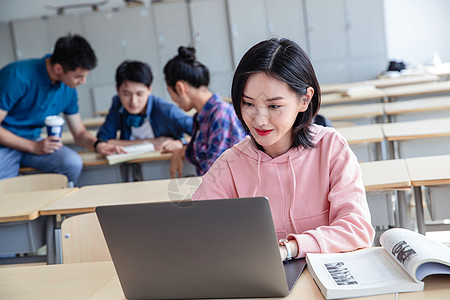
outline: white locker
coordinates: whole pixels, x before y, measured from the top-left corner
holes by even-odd
[[[308,47],[306,43],[305,28],[305,21],[302,0],[265,0],[266,4],[267,22],[269,37],[279,37],[291,39],[300,45],[304,51],[308,53]]]
[[[158,71],[162,74],[162,69],[168,61],[176,55],[177,55],[179,46],[188,46],[192,45],[190,24],[187,3],[183,1],[176,1],[172,2],[153,3],[152,8],[153,18],[155,22],[154,25],[156,30],[159,52],[159,56],[161,64],[161,70]]]
[[[227,15],[226,4],[226,0],[194,0],[189,3],[190,14],[190,18],[192,26],[192,32],[193,44],[196,49],[196,55],[198,60],[207,66],[211,73],[226,72],[233,70],[232,56],[231,52],[229,30]]]
[[[309,42],[311,59],[314,61],[342,59],[347,57],[347,40],[346,25],[347,27],[345,8],[343,0],[335,0],[331,1],[327,0],[306,0],[306,4],[308,23]]]
[[[231,35],[231,41],[234,65],[237,66],[242,57],[252,46],[261,41],[267,39],[268,35],[264,4],[264,0],[228,0],[228,4]]]
[[[49,42],[50,42],[53,48],[58,38],[65,36],[70,33],[73,34],[77,34],[85,37],[84,31],[82,27],[81,21],[79,17],[74,15],[63,15],[61,16],[52,16],[47,18],[46,23],[48,35]]]
[[[346,0],[347,13],[348,19],[349,53],[352,58],[357,58],[371,56],[380,56],[384,58],[386,50],[383,2],[382,0]]]
[[[1,68],[15,60],[14,53],[14,51],[12,39],[10,27],[9,25],[4,23],[0,23],[0,68]]]
[[[46,54],[51,52],[52,48],[52,43],[49,39],[48,34],[46,20],[41,18],[31,18],[12,21],[12,28],[16,58],[18,60],[33,58],[41,58]]]

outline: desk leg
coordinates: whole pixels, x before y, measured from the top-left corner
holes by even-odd
[[[62,264],[62,244],[60,222],[57,215],[52,216],[48,216],[47,221],[47,264]]]
[[[398,206],[399,226],[402,228],[409,229],[408,223],[408,219],[406,199],[406,192],[404,191],[399,191],[397,192]]]
[[[55,263],[57,264],[61,264],[63,263],[62,252],[62,240],[61,233],[61,229],[60,227],[55,229]]]
[[[399,143],[395,141],[389,141],[389,153],[390,159],[400,159],[400,154]]]
[[[56,220],[56,216],[48,216],[47,221],[47,233],[46,237],[47,251],[47,264],[55,264],[55,256],[56,258],[55,251],[55,236],[54,236]]]
[[[413,187],[415,203],[416,215],[417,224],[419,233],[424,234],[426,233],[426,227],[424,217],[424,211],[422,199],[422,190],[420,186],[416,187]]]

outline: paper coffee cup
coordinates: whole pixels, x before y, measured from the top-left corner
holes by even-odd
[[[47,127],[47,132],[48,136],[56,136],[61,137],[63,125],[64,125],[64,119],[60,116],[55,115],[53,116],[49,116],[45,118],[45,124]]]

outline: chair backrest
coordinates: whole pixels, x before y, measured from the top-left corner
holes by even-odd
[[[23,175],[15,177],[0,180],[0,194],[22,192],[37,191],[42,190],[57,189],[66,188],[68,184],[68,180],[66,176],[62,174],[50,173],[38,173],[40,174]]]
[[[76,215],[68,218],[63,221],[61,227],[62,241],[63,263],[75,263],[86,262],[107,261],[111,260],[111,258],[102,230],[95,213],[85,213],[87,214]]]

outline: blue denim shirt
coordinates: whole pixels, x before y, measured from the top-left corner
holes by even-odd
[[[155,137],[163,136],[178,139],[182,138],[184,133],[188,134],[192,134],[193,118],[187,115],[175,105],[159,97],[153,95],[149,95],[146,112],[153,130]],[[120,131],[120,139],[129,140],[131,135],[131,127],[126,124],[126,120],[129,114],[120,102],[120,99],[117,95],[113,97],[111,107],[104,123],[98,132],[97,138],[107,141],[111,139],[115,139],[117,135],[117,131]]]

